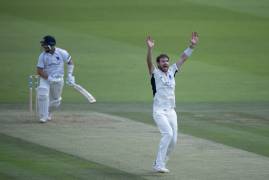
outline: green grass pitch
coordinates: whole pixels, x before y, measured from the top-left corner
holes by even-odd
[[[131,179],[137,180],[142,179],[131,174],[96,163],[66,154],[59,152],[55,150],[40,146],[36,144],[30,143],[17,138],[13,138],[5,135],[0,133],[0,157],[1,161],[0,166],[0,179],[26,179],[24,180],[32,179],[113,179],[117,180],[126,178]]]

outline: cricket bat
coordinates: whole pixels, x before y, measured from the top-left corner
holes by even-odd
[[[96,99],[85,89],[80,85],[75,83],[73,83],[72,86],[73,88],[86,98],[89,102],[90,103],[95,103],[96,101]]]

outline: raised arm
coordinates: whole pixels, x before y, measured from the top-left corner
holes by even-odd
[[[152,52],[154,45],[154,41],[149,35],[146,40],[147,48],[147,67],[148,65],[149,74],[152,75],[154,69],[154,65],[152,61]]]
[[[182,65],[188,58],[192,53],[193,50],[198,43],[199,39],[198,37],[198,33],[196,32],[192,32],[192,36],[190,42],[191,43],[189,47],[184,51],[180,58],[176,63],[176,64],[179,69]]]

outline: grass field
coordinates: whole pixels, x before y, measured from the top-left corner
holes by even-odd
[[[73,173],[73,179],[118,179],[147,179],[151,180],[156,179],[176,180],[177,179],[199,179],[204,180],[223,179],[268,179],[269,175],[268,171],[269,165],[268,157],[263,156],[209,141],[180,133],[180,141],[177,148],[168,165],[171,173],[164,175],[159,175],[153,172],[151,169],[160,135],[156,127],[117,116],[101,113],[81,110],[81,108],[75,110],[73,106],[72,110],[64,110],[54,115],[54,121],[46,124],[40,124],[27,112],[14,109],[1,112],[2,123],[0,128],[0,132],[16,138],[21,138],[21,143],[10,141],[15,143],[26,152],[22,158],[20,155],[21,150],[17,148],[11,147],[9,151],[2,150],[11,157],[15,155],[14,159],[3,156],[4,163],[2,171],[11,177],[16,177],[16,173],[23,176],[22,172],[28,170],[28,175],[37,176],[54,179],[62,179]],[[49,173],[49,170],[56,166],[57,169],[65,168],[57,173]],[[5,136],[2,137],[4,146],[7,142],[9,138]],[[30,142],[34,148],[28,148],[29,142],[24,145],[24,141]],[[22,161],[29,154],[31,160]],[[50,162],[55,156],[57,163]],[[75,167],[66,172],[64,171],[73,166]],[[74,156],[72,159],[67,154]],[[34,167],[30,164],[37,164]],[[84,163],[81,159],[85,159]]]
[[[15,138],[1,134],[0,135],[0,145],[1,143],[0,156],[1,161],[0,164],[0,179],[23,179],[27,180],[32,179],[96,179],[97,176],[100,179],[116,179],[114,180],[123,179],[142,179],[131,174],[115,169],[110,168],[100,164],[86,160],[67,154],[62,153],[52,149]]]
[[[88,0],[42,1],[38,0],[14,1],[0,0],[0,63],[0,128],[0,179],[27,179],[31,177],[41,179],[152,179],[156,178],[163,179],[268,179],[268,173],[269,139],[269,64],[268,57],[269,3],[265,0],[256,1],[248,0],[219,0],[215,1],[205,0],[139,0],[135,1],[127,0]],[[156,41],[155,56],[162,52],[169,53],[173,63],[187,46],[191,31],[197,31],[200,35],[200,43],[190,60],[184,65],[182,73],[177,77],[176,97],[180,123],[179,147],[171,164],[172,174],[168,176],[155,176],[149,172],[159,138],[157,133],[150,147],[146,147],[152,134],[147,132],[156,131],[151,116],[151,108],[152,94],[145,64],[145,36],[151,34]],[[39,41],[46,34],[55,35],[59,46],[69,50],[75,63],[75,79],[94,94],[98,102],[94,105],[87,105],[85,100],[70,88],[66,86],[63,96],[63,106],[57,117],[66,117],[68,121],[60,120],[48,125],[54,132],[38,125],[26,114],[28,95],[27,79],[29,74],[35,74],[35,67],[40,50]],[[139,132],[144,138],[129,134],[134,145],[138,145],[138,141],[142,141],[137,151],[133,150],[136,146],[130,145],[128,152],[138,154],[129,157],[127,152],[120,150],[123,154],[119,161],[103,147],[97,138],[85,141],[90,152],[97,155],[90,155],[73,147],[76,143],[72,145],[65,142],[75,134],[75,138],[96,136],[93,134],[79,135],[79,129],[83,123],[77,124],[71,120],[82,118],[87,128],[84,115],[88,111],[92,112],[88,115],[90,120],[101,117],[93,114],[97,112],[118,118],[127,118],[129,124],[144,130]],[[103,138],[115,135],[122,142],[127,141],[119,134],[110,134],[111,128],[118,129],[111,124],[101,128]],[[60,136],[55,142],[48,138],[46,133]],[[229,151],[217,151],[220,159],[215,157],[215,147]],[[226,160],[232,150],[234,159]],[[117,146],[124,148],[117,140],[113,140]],[[211,158],[216,158],[216,162],[207,163]],[[89,128],[99,136],[99,131]],[[193,174],[187,172],[193,166]],[[107,145],[106,149],[113,148],[117,147]],[[140,165],[141,156],[145,158]],[[43,133],[35,135],[38,130]],[[206,148],[208,142],[213,143]],[[191,152],[188,142],[193,148]],[[182,153],[187,156],[184,160]],[[242,165],[249,162],[249,166]],[[250,174],[243,175],[246,171]],[[22,115],[22,121],[18,118]],[[57,168],[57,172],[51,171]],[[205,157],[203,153],[208,153]]]

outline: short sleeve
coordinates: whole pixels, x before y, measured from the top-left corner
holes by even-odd
[[[61,54],[63,58],[64,62],[68,63],[71,59],[71,57],[69,53],[65,50],[62,49],[61,52]]]
[[[37,66],[39,68],[44,68],[45,67],[44,62],[44,54],[43,53],[39,56]]]
[[[154,66],[153,65],[154,70],[153,68],[152,75],[155,74],[156,74],[157,68]]]
[[[181,70],[177,67],[176,63],[172,65],[171,64],[170,69],[174,75],[174,77],[176,73],[180,71]]]

